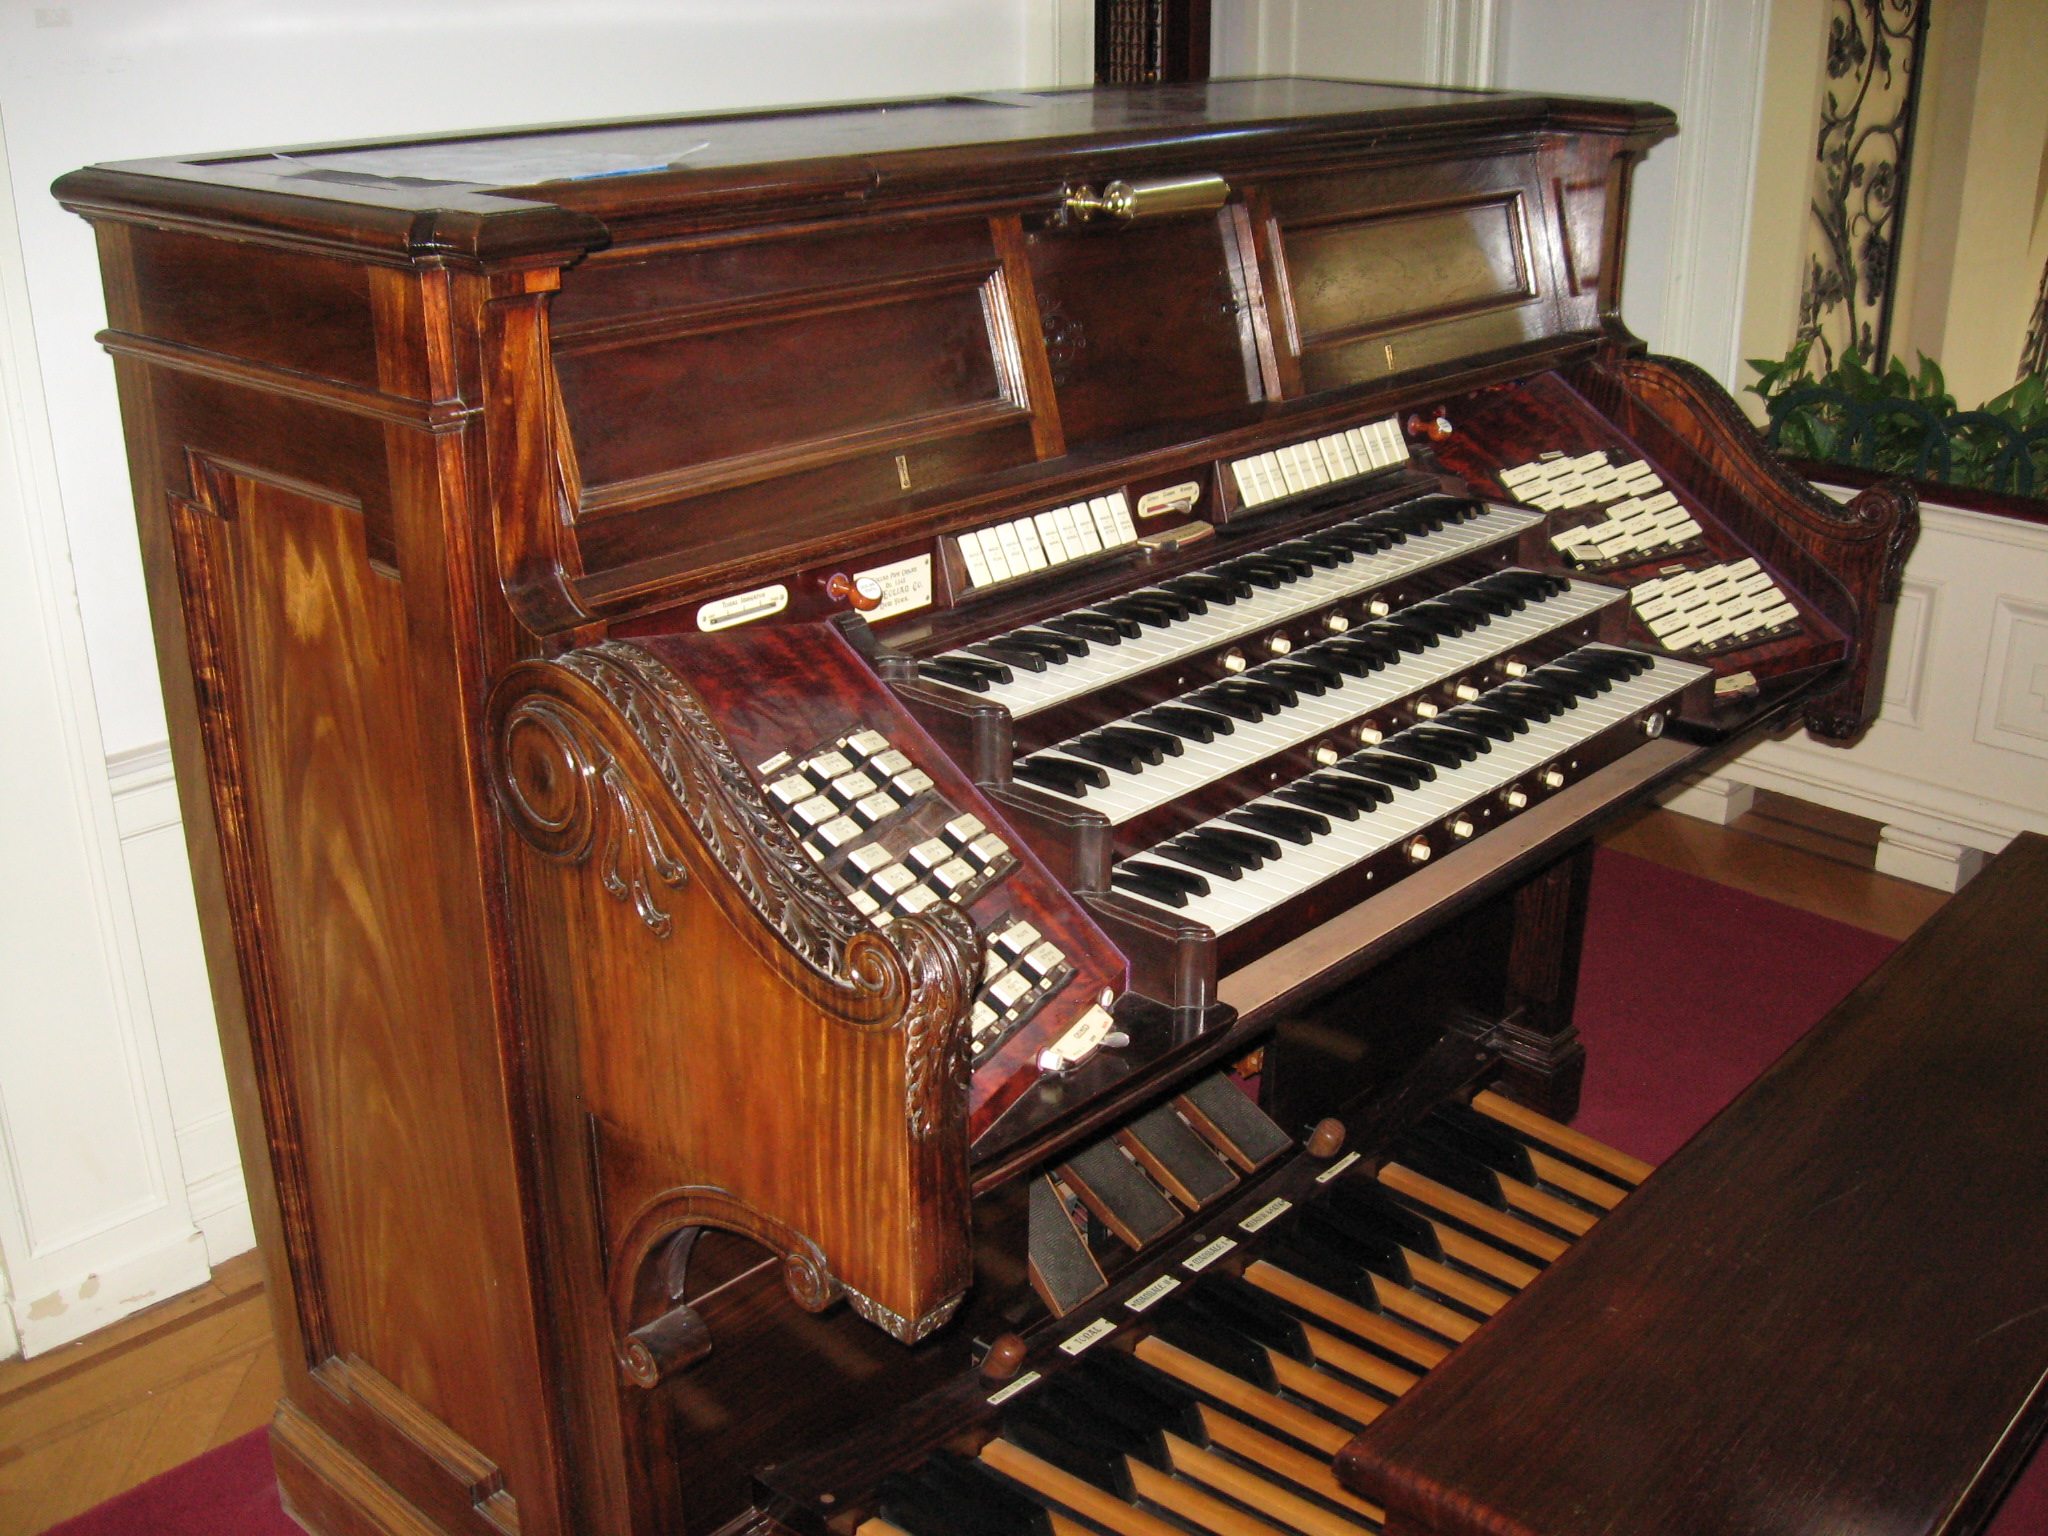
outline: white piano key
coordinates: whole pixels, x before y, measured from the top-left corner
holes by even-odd
[[[1280,858],[1237,879],[1208,875],[1209,895],[1190,897],[1186,907],[1172,910],[1224,934],[1505,786],[1543,762],[1552,761],[1639,710],[1668,699],[1706,672],[1704,668],[1660,658],[1650,671],[1608,689],[1545,723],[1534,725],[1509,748],[1502,744],[1457,769],[1439,769],[1435,778],[1414,791],[1395,790],[1393,799],[1351,821],[1330,817],[1331,831],[1304,846],[1282,841]],[[1141,903],[1147,898],[1119,887],[1120,893]],[[1266,796],[1260,803],[1287,806],[1285,801]],[[1236,829],[1235,824],[1220,818],[1216,825]],[[1160,858],[1156,849],[1139,857]]]
[[[1252,597],[1229,604],[1210,604],[1208,611],[1163,628],[1145,627],[1143,633],[1116,646],[1096,645],[1088,655],[1034,673],[1017,669],[1009,683],[994,683],[985,697],[1003,703],[1018,719],[1189,655],[1289,621],[1315,609],[1382,586],[1518,532],[1537,521],[1531,514],[1503,507],[1491,507],[1475,519],[1411,538],[1389,549],[1269,590],[1255,586]]]
[[[1109,766],[1110,784],[1085,788],[1078,801],[1119,825],[1272,754],[1297,747],[1388,704],[1592,613],[1619,599],[1614,589],[1576,582],[1570,591],[1493,619],[1465,635],[1446,637],[1419,655],[1410,655],[1363,678],[1348,678],[1319,697],[1302,691],[1297,704],[1255,723],[1233,721],[1234,730],[1207,743],[1183,742],[1183,752],[1132,773]],[[1057,744],[1036,756],[1084,762]]]

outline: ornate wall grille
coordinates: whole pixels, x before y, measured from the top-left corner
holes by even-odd
[[[1096,0],[1096,73],[1099,83],[1120,84],[1183,82],[1208,79],[1210,64],[1210,0]]]
[[[1826,56],[1827,81],[1817,133],[1809,234],[1798,339],[1813,341],[1816,371],[1826,371],[1851,345],[1877,361],[1888,356],[1900,243],[1930,0],[1832,0]]]

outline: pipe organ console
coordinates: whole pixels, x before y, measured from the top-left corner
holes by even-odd
[[[1837,507],[1777,467],[1724,393],[1692,367],[1648,356],[1617,320],[1631,171],[1674,122],[1651,105],[1300,80],[1254,80],[811,108],[165,159],[78,171],[56,193],[95,226],[194,864],[289,1383],[272,1438],[289,1506],[320,1533],[677,1533],[1343,1536],[1401,1523],[1332,1459],[1443,1360],[1560,1271],[1649,1170],[1569,1130],[1582,1054],[1570,1025],[1591,833],[1605,818],[1764,728],[1852,738],[1871,717],[1914,506],[1889,490]]]

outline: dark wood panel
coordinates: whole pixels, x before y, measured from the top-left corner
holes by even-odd
[[[1390,1504],[1397,1529],[1458,1534],[1627,1530],[1640,1535],[1973,1530],[2041,1430],[2048,1385],[2048,1241],[2030,1216],[2048,1202],[2048,1060],[2037,1049],[2040,998],[2048,987],[2048,950],[2033,940],[2048,889],[2048,840],[2024,836],[1553,1271],[1342,1453],[1339,1470],[1356,1489]]]
[[[648,498],[652,492],[630,483],[658,476],[663,490],[686,471],[695,488],[770,478],[780,467],[804,468],[806,458],[848,456],[857,445],[897,446],[944,434],[949,416],[986,425],[1022,410],[1021,381],[1007,375],[992,326],[986,271],[912,289],[852,290],[793,315],[770,312],[692,334],[558,355],[556,365],[585,488],[584,513]]]
[[[144,335],[363,386],[379,384],[367,269],[341,261],[275,251],[249,250],[184,232],[138,230],[130,242],[137,316]]]
[[[1079,444],[1117,437],[1154,424],[1215,416],[1259,398],[1256,358],[1247,359],[1239,327],[1239,310],[1250,301],[1225,244],[1231,237],[1228,220],[1195,217],[1124,228],[1038,231],[1027,238],[1045,345],[1068,443]]]

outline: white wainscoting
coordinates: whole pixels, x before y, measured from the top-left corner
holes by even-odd
[[[174,1139],[192,1219],[203,1236],[210,1265],[254,1247],[255,1241],[205,967],[168,744],[123,753],[107,762],[108,773],[151,1014],[154,1021]]]
[[[1717,769],[1715,779],[1738,788],[1765,788],[1881,822],[1878,869],[1942,889],[1956,889],[2021,830],[2048,833],[2048,527],[1929,502],[1922,504],[1922,538],[1906,565],[1881,713],[1864,739],[1852,748],[1833,747],[1801,734],[1763,743]],[[1719,821],[1744,807],[1743,796],[1710,781],[1667,802],[1673,808]],[[1842,500],[1853,492],[1822,486]]]

